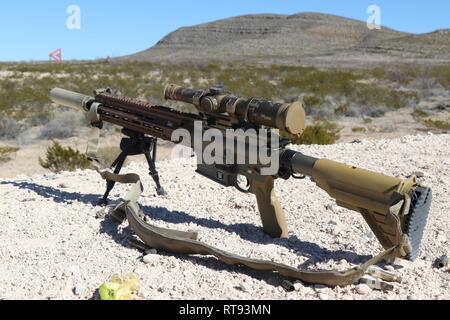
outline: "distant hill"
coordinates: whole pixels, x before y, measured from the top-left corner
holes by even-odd
[[[418,35],[405,33],[386,28],[379,30],[369,30],[365,22],[331,15],[315,13],[302,13],[294,15],[281,15],[265,14],[241,16],[190,27],[183,27],[167,35],[153,47],[133,55],[121,58],[128,60],[159,62],[178,62],[189,61],[198,62],[221,61],[250,61],[271,63],[308,64],[329,64],[346,63],[350,65],[377,62],[386,62],[416,60],[426,62],[441,62],[450,60],[450,30],[442,30],[427,34]]]

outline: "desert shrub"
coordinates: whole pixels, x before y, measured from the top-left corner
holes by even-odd
[[[10,160],[11,160],[11,155],[16,153],[19,149],[20,148],[12,147],[0,147],[0,163],[6,162]]]
[[[75,136],[79,132],[82,125],[82,118],[79,112],[73,111],[67,111],[65,112],[60,112],[56,114],[55,118],[42,128],[40,136],[45,139],[60,139],[69,138]]]
[[[346,115],[347,112],[349,108],[349,104],[347,103],[343,103],[345,104],[340,104],[334,111],[335,115],[338,116],[342,116]]]
[[[25,120],[29,127],[41,126],[47,124],[51,121],[52,117],[52,109],[50,108],[44,108],[43,110],[42,105],[38,107],[42,109],[34,111],[31,115],[25,110],[27,109],[22,109],[20,118]],[[33,107],[29,104],[28,103],[29,108],[28,110],[32,109]]]
[[[82,154],[77,150],[75,150],[70,147],[62,147],[59,143],[55,141],[47,150],[45,159],[39,158],[39,162],[42,167],[50,170],[53,172],[69,171],[73,171],[77,169],[87,169],[90,165],[90,161]]]
[[[385,124],[380,127],[376,129],[376,132],[387,133],[391,133],[395,131],[396,129],[394,125],[390,124]]]
[[[438,129],[441,130],[446,131],[450,130],[450,117],[449,119],[445,121],[441,120],[437,120],[427,119],[423,121],[423,124],[430,128]]]
[[[365,106],[369,110],[373,107],[386,107],[390,109],[398,109],[412,105],[417,104],[420,99],[416,92],[410,92],[394,90],[384,87],[363,84],[355,88],[354,95],[352,99],[360,105]]]
[[[240,63],[178,64],[170,65],[141,62],[125,63],[110,63],[104,61],[72,63],[63,65],[49,64],[24,64],[4,65],[4,69],[17,73],[9,79],[0,80],[0,112],[4,115],[27,124],[39,126],[52,122],[43,133],[43,138],[63,138],[76,134],[71,123],[67,126],[51,121],[54,108],[48,98],[49,91],[54,87],[60,87],[90,95],[95,88],[110,87],[120,91],[124,95],[147,99],[157,104],[171,105],[184,112],[195,112],[195,108],[188,104],[163,101],[162,94],[165,85],[171,83],[184,85],[184,80],[189,79],[191,84],[185,85],[203,89],[218,84],[223,84],[236,95],[245,97],[258,96],[278,101],[293,102],[303,95],[308,113],[326,118],[333,116],[354,116],[369,115],[374,109],[378,115],[381,108],[392,109],[415,105],[416,97],[414,92],[395,90],[400,82],[406,85],[418,78],[433,79],[445,87],[450,87],[450,68],[430,68],[421,70],[416,66],[410,65],[400,66],[396,72],[383,68],[357,71],[353,70],[319,69],[312,67],[273,65],[267,66]],[[426,80],[423,86],[434,85]]]
[[[450,68],[447,66],[418,66],[414,64],[405,64],[389,69],[386,73],[384,78],[389,81],[403,85],[407,85],[410,87],[420,90],[428,90],[438,88],[441,86],[445,88],[450,88]]]
[[[409,87],[415,89],[422,98],[426,98],[431,96],[437,92],[437,90],[445,90],[443,87],[436,78],[424,77],[422,76],[410,82]]]
[[[15,138],[21,133],[25,130],[25,126],[17,121],[11,118],[2,116],[0,119],[0,138],[4,138],[9,139]]]
[[[335,116],[334,109],[333,105],[329,104],[324,104],[324,105],[316,109],[313,109],[313,110],[310,115],[315,117],[316,118],[327,120],[333,119]]]
[[[389,81],[402,84],[402,85],[406,85],[407,83],[413,79],[417,78],[419,76],[420,72],[419,68],[417,68],[417,65],[407,64],[403,64],[405,65],[401,65],[394,67],[396,68],[389,68],[389,69],[386,73],[386,77]]]
[[[384,116],[386,112],[387,112],[391,109],[386,106],[382,105],[376,105],[370,106],[362,103],[360,106],[352,103],[353,104],[348,104],[340,106],[334,110],[334,113],[339,116],[354,117],[365,117],[378,118]]]
[[[306,113],[310,115],[313,109],[321,106],[322,102],[322,100],[318,97],[313,95],[309,95],[304,97],[303,96],[303,101]]]
[[[431,90],[439,86],[439,83],[437,79],[433,78],[425,77],[421,76],[409,82],[409,87],[420,90]]]
[[[411,114],[416,121],[418,121],[428,116],[428,113],[421,109],[416,108]]]
[[[362,112],[363,114],[372,118],[379,118],[384,116],[389,110],[390,109],[386,106],[374,106],[376,107],[367,108],[367,107],[362,109],[364,110]]]
[[[338,97],[328,96],[321,98],[314,96],[304,96],[303,99],[306,114],[317,118],[324,119],[332,119],[336,117],[335,109],[339,108],[338,101]]]
[[[385,68],[381,67],[377,67],[370,70],[364,72],[367,73],[373,77],[377,79],[385,79],[386,77],[386,72]]]
[[[335,124],[324,120],[320,120],[315,122],[314,124],[306,128],[304,132],[300,135],[294,136],[290,135],[289,137],[293,144],[304,145],[311,145],[315,144],[320,145],[327,145],[336,143],[340,136],[339,137],[340,128]]]
[[[348,117],[361,117],[364,112],[362,108],[354,104],[347,104],[342,106],[341,106],[336,109],[335,112],[338,111],[338,114]]]
[[[447,66],[441,66],[437,67],[434,67],[429,70],[428,76],[435,78],[441,86],[448,89],[450,86],[450,68]]]

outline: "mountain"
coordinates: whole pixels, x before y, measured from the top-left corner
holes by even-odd
[[[133,55],[121,58],[128,60],[159,62],[174,62],[247,61],[296,64],[301,63],[331,63],[346,62],[351,65],[355,63],[400,61],[415,60],[432,61],[447,60],[450,56],[450,30],[442,30],[427,34],[420,35],[404,33],[383,27],[379,30],[370,30],[365,22],[326,14],[314,13],[302,13],[293,15],[284,15],[264,14],[240,16],[190,27],[183,27],[167,35],[153,47]]]

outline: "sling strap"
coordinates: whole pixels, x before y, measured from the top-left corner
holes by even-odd
[[[287,265],[265,260],[254,259],[240,256],[206,244],[197,240],[198,236],[197,232],[186,232],[162,228],[152,225],[145,221],[146,219],[137,202],[143,191],[143,187],[138,175],[134,174],[116,175],[107,170],[103,170],[97,169],[103,179],[125,184],[131,184],[131,189],[122,201],[114,208],[112,213],[118,221],[122,221],[126,218],[130,226],[137,236],[147,245],[152,248],[175,254],[202,255],[210,255],[215,257],[226,264],[231,265],[245,266],[258,271],[268,271],[277,272],[283,276],[311,284],[319,284],[333,287],[338,286],[342,287],[353,284],[360,280],[371,266],[377,264],[395,254],[399,247],[395,247],[385,251],[361,265],[345,272],[333,271],[303,271]]]

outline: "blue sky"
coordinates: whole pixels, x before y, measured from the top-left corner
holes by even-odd
[[[399,30],[416,33],[430,32],[442,28],[450,28],[450,2],[443,0],[370,0],[224,0],[218,1],[194,0],[190,1],[184,0],[158,1],[129,0],[125,1],[115,0],[41,0],[37,1],[27,0],[1,1],[0,8],[0,38],[1,42],[0,61],[46,60],[50,51],[62,47],[64,59],[90,59],[111,56],[117,56],[134,53],[150,47],[168,33],[182,26],[187,26],[243,14],[268,13],[290,14],[307,11],[329,13],[366,21],[368,17],[366,11],[369,5],[375,4],[381,8],[383,25]],[[78,5],[81,10],[81,30],[67,30],[66,23],[69,16],[66,12],[69,5]]]

